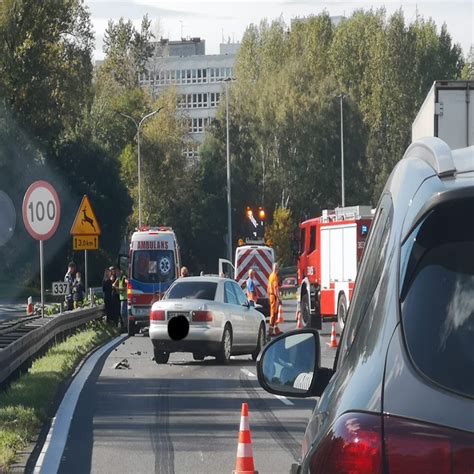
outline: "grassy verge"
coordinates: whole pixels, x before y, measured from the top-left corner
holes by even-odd
[[[297,299],[297,295],[295,291],[294,293],[293,293],[282,295],[282,300],[295,300]]]
[[[12,384],[7,391],[0,394],[0,472],[7,471],[10,465],[14,462],[16,453],[23,449],[36,438],[42,425],[48,417],[59,388],[72,374],[77,365],[86,354],[109,339],[118,334],[116,330],[101,322],[93,322],[88,324],[86,328],[49,349],[46,355],[36,360],[29,371]]]

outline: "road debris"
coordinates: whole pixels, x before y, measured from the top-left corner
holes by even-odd
[[[120,361],[113,365],[113,369],[130,369],[130,367],[129,363],[127,359],[123,359]]]

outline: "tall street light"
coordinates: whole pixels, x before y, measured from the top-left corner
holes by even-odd
[[[224,80],[226,87],[226,146],[227,168],[227,205],[228,241],[228,260],[232,262],[232,233],[231,210],[231,182],[230,159],[230,153],[229,130],[229,109],[228,84],[233,79],[229,77]]]
[[[343,131],[343,100],[346,96],[346,95],[342,93],[336,97],[340,98],[340,117],[341,124],[340,122],[341,134],[341,179],[342,201],[342,207],[345,207],[345,187],[344,180],[345,182],[344,175],[344,154]]]
[[[139,209],[138,226],[140,229],[142,226],[142,211],[141,188],[141,166],[140,143],[140,130],[143,123],[149,118],[153,116],[159,112],[164,107],[159,107],[158,109],[142,117],[138,123],[133,117],[122,112],[118,111],[119,114],[126,118],[130,119],[135,124],[137,131],[137,139],[138,169],[138,205]]]

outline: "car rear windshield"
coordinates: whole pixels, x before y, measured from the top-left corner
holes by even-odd
[[[217,283],[213,282],[199,281],[183,281],[185,280],[176,282],[174,286],[170,289],[165,298],[166,299],[201,299],[214,301],[217,287]]]
[[[403,246],[402,261],[402,281],[401,304],[403,328],[409,353],[416,367],[433,381],[447,389],[468,396],[474,397],[474,221],[473,217],[474,199],[470,198],[441,205],[430,213],[418,226]]]

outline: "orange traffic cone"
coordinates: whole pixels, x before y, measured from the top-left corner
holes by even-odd
[[[276,324],[280,324],[284,323],[283,310],[282,304],[280,304],[278,310],[278,317],[276,323]]]
[[[239,435],[235,469],[232,474],[258,474],[254,467],[253,452],[252,447],[251,436],[248,419],[248,403],[242,403],[241,417]]]
[[[336,348],[338,347],[336,335],[336,325],[334,322],[332,323],[331,336],[330,343],[328,343],[328,346],[332,348]]]
[[[297,310],[296,315],[296,329],[302,329],[303,327],[302,321],[301,318],[301,312]]]
[[[32,298],[30,295],[27,300],[27,307],[26,312],[27,316],[29,316],[33,315],[34,310],[33,309],[33,305]]]

